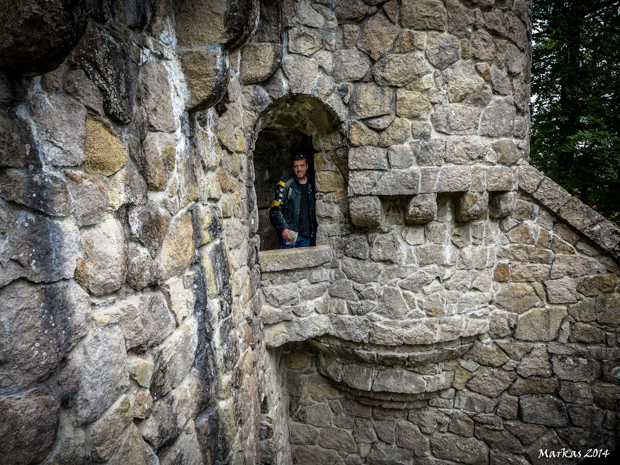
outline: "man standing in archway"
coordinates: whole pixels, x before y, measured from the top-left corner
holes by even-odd
[[[289,176],[278,182],[275,193],[275,197],[270,210],[270,219],[271,223],[277,231],[281,248],[305,247],[311,245],[312,239],[316,233],[316,220],[313,181],[307,173],[309,167],[305,154],[298,154],[293,156],[293,167],[294,175]]]

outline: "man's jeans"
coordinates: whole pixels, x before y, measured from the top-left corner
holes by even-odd
[[[310,237],[302,236],[298,236],[298,237],[294,246],[292,245],[286,245],[286,241],[280,236],[279,238],[280,246],[281,249],[287,249],[295,247],[295,248],[300,247],[307,247],[311,245],[311,239]]]

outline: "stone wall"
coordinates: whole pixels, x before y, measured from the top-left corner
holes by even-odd
[[[8,464],[144,464],[253,463],[259,455],[261,332],[252,301],[251,263],[256,262],[256,246],[248,238],[254,221],[248,212],[254,209],[251,168],[243,126],[238,61],[239,49],[256,28],[259,2],[229,1],[88,1],[38,2],[25,0],[1,6],[4,24],[0,82],[2,138],[0,149],[0,421],[0,462]]]
[[[10,464],[316,464],[538,463],[537,449],[615,447],[618,440],[620,290],[620,230],[528,165],[531,7],[527,0],[202,0],[198,1],[72,0],[45,3],[22,0],[0,9],[5,27],[0,57],[0,458]],[[318,231],[317,248],[262,252],[271,233],[265,219],[279,162],[298,144],[314,151]]]

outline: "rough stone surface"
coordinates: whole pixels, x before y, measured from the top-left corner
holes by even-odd
[[[275,44],[264,44],[247,44],[241,50],[241,68],[240,66],[241,81],[245,84],[252,84],[264,81],[274,74],[279,66],[282,55],[282,50],[280,46]],[[304,53],[300,51],[297,53]]]
[[[90,22],[85,33],[80,40],[73,53],[73,62],[96,84],[103,96],[103,105],[105,113],[119,122],[125,124],[130,121],[133,113],[133,102],[137,89],[137,83],[138,68],[131,56],[136,50],[130,50],[131,46],[122,40],[122,36],[107,31],[93,22]]]
[[[123,229],[119,222],[112,217],[94,228],[86,231],[81,235],[81,246],[83,250],[83,256],[78,262],[78,267],[75,277],[95,295],[104,295],[116,291],[121,287],[125,280],[127,268],[127,245]]]
[[[398,28],[382,14],[378,14],[373,16],[361,27],[357,44],[358,48],[368,53],[372,58],[376,60],[391,49],[399,33]]]
[[[522,417],[525,422],[557,427],[566,426],[568,422],[568,416],[565,405],[556,398],[550,395],[525,395],[520,398],[520,408]]]
[[[33,282],[52,282],[62,279],[68,279],[73,276],[76,266],[78,233],[77,228],[69,223],[55,221],[42,215],[13,210],[6,202],[0,200],[0,235],[3,241],[3,248],[0,252],[0,265],[3,271],[0,275],[0,285],[5,285],[21,277],[26,278]]]
[[[172,219],[166,235],[163,240],[160,253],[157,258],[158,268],[158,277],[160,281],[164,281],[169,278],[178,274],[187,269],[194,260],[194,251],[193,228],[190,214],[186,211],[182,211]]]
[[[90,311],[90,300],[88,294],[79,286],[74,283],[68,284],[34,285],[24,281],[18,281],[0,290],[0,317],[4,323],[0,345],[0,351],[2,363],[0,370],[0,388],[5,389],[19,389],[35,381],[43,381],[56,369],[61,361],[87,332],[86,319]]]
[[[199,51],[186,50],[180,56],[180,62],[187,80],[187,84],[188,90],[185,99],[185,105],[188,110],[199,110],[209,108],[218,102],[223,96],[227,89],[228,79],[229,58],[228,53],[220,48],[215,48],[211,50]]]
[[[38,94],[29,102],[33,118],[41,133],[41,141],[45,159],[54,166],[78,166],[86,160],[84,151],[87,133],[86,122],[86,110],[76,102],[60,93],[49,96]]]
[[[77,170],[69,170],[64,172],[72,199],[72,206],[75,217],[80,226],[86,226],[95,224],[102,220],[103,216],[107,210],[109,205],[109,200],[106,186],[96,177]]]
[[[446,11],[443,4],[438,0],[423,0],[419,1],[413,0],[408,0],[402,3],[400,22],[402,27],[417,29],[428,29],[443,30],[445,21]]]
[[[519,317],[515,337],[518,339],[530,341],[548,341],[553,340],[556,336],[563,318],[566,314],[566,307],[554,307],[544,308],[535,308]]]
[[[5,462],[17,465],[25,465],[38,462],[44,459],[50,451],[56,438],[59,421],[60,405],[59,400],[49,389],[33,389],[17,395],[5,396],[0,397],[0,452]]]
[[[67,216],[71,208],[71,200],[66,182],[60,176],[42,171],[20,170],[10,169],[0,173],[0,197],[7,201],[12,201],[52,216]]]
[[[85,169],[90,172],[95,173],[101,173],[108,176],[115,173],[125,165],[129,157],[126,146],[122,142],[105,123],[89,116],[86,121],[86,133],[85,154],[86,158]]]
[[[176,121],[173,107],[172,96],[172,92],[167,71],[162,61],[155,58],[150,58],[141,69],[141,84],[144,91],[144,104],[150,126],[156,131],[169,132],[174,132],[176,128]]]
[[[351,82],[361,80],[366,75],[370,68],[371,62],[367,55],[356,49],[346,49],[336,51],[333,58],[334,64],[334,76],[338,81]]]
[[[155,133],[149,132],[143,143],[143,157],[138,161],[146,181],[150,189],[160,191],[164,190],[173,172],[176,160],[176,144],[174,139],[171,135],[159,132]]]
[[[78,376],[79,381],[75,391],[73,403],[78,424],[92,421],[99,417],[120,395],[128,385],[125,342],[121,329],[118,325],[101,326],[90,334],[78,351],[76,351],[65,369],[68,375],[73,372],[74,376]]]

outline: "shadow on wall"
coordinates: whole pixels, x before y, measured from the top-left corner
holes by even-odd
[[[316,169],[314,155],[317,150],[315,136],[336,131],[339,126],[336,116],[320,100],[304,95],[298,95],[286,98],[279,102],[262,117],[262,122],[255,144],[253,159],[255,174],[254,186],[259,214],[259,223],[258,234],[260,238],[260,250],[271,250],[279,248],[277,234],[269,220],[269,211],[274,197],[275,187],[280,180],[292,173],[292,155],[298,153],[306,155],[309,166],[308,174],[314,179]]]

